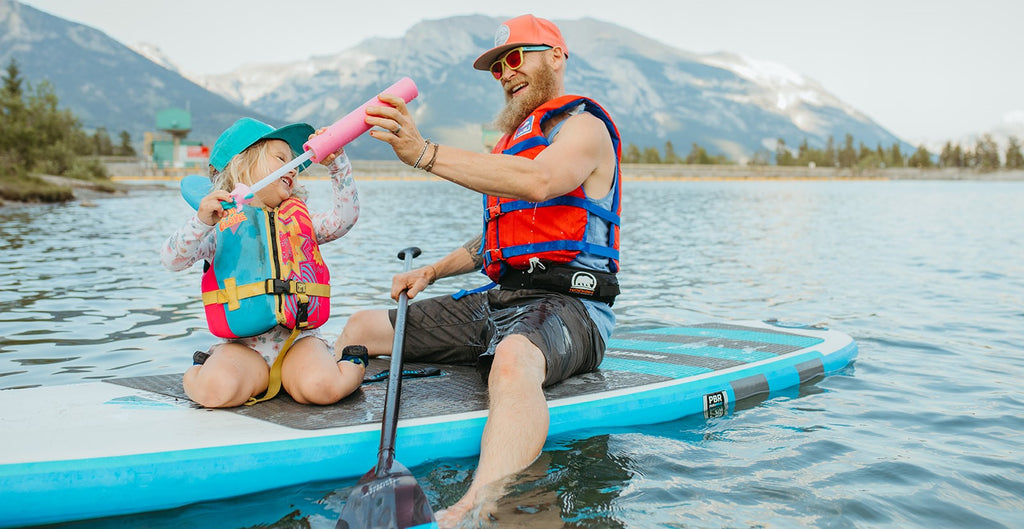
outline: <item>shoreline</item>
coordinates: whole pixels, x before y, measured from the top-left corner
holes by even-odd
[[[936,169],[896,168],[872,169],[848,169],[811,167],[657,164],[622,164],[623,181],[706,182],[737,181],[760,182],[787,181],[954,181],[1009,182],[1024,181],[1024,170],[1003,170],[991,172],[944,168]],[[49,175],[38,175],[43,179],[51,183],[71,188],[74,198],[66,203],[76,202],[83,207],[95,207],[95,200],[127,196],[131,191],[166,188],[161,182],[175,182],[188,175],[199,171],[179,169],[160,171],[149,169],[142,162],[112,162],[106,164],[114,190],[110,191],[95,182]],[[357,179],[391,181],[417,181],[444,180],[439,177],[415,169],[398,161],[353,161],[353,172]],[[315,165],[308,168],[302,177],[312,180],[328,180],[326,168]],[[25,202],[1,200],[0,208],[37,204],[42,202]]]
[[[1003,170],[985,173],[964,169],[918,169],[914,168],[848,169],[813,167],[747,166],[707,166],[676,164],[623,164],[623,178],[627,181],[662,180],[673,181],[766,180],[966,180],[989,181],[1024,181],[1024,170],[1009,171]],[[371,161],[352,161],[352,172],[356,178],[387,180],[430,180],[439,178],[396,161]],[[146,168],[140,163],[110,163],[106,165],[113,181],[177,180],[186,175],[201,173],[196,170],[175,169],[160,172]],[[327,177],[327,170],[323,166],[313,165],[302,174],[306,178]]]
[[[966,169],[944,168],[923,169],[913,168],[851,169],[811,167],[715,165],[657,164],[623,164],[622,173],[625,181],[717,181],[744,180],[756,181],[789,180],[961,180],[984,181],[1024,181],[1024,170],[1003,170],[985,173]],[[396,160],[380,161],[369,160],[365,161],[353,161],[353,172],[357,179],[400,180],[431,180],[440,178],[415,169]],[[119,163],[106,164],[112,181],[175,181],[186,175],[200,172],[195,170],[175,169],[156,174],[155,170],[146,170],[141,163]],[[326,169],[318,165],[313,165],[303,173],[305,178],[327,178]]]

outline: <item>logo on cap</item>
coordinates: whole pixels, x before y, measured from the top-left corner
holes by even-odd
[[[494,39],[494,45],[495,47],[503,45],[507,42],[510,36],[510,29],[507,25],[503,24],[498,27],[496,31]]]

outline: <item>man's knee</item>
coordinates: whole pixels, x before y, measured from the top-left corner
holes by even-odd
[[[390,350],[390,345],[395,333],[386,310],[365,310],[356,312],[349,317],[344,328],[337,341],[335,348],[335,354],[340,355],[343,348],[348,345],[363,345],[367,347],[371,356],[386,353]]]
[[[371,310],[362,310],[356,312],[349,317],[346,323],[342,334],[358,337],[364,335],[370,331],[373,327],[374,316],[379,311]]]
[[[546,360],[540,349],[525,337],[520,335],[512,335],[505,338],[496,346],[488,378],[489,385],[503,381],[525,379],[542,383],[546,373]]]

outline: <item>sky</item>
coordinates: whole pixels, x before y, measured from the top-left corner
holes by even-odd
[[[994,129],[1010,115],[1024,123],[1024,9],[1023,0],[625,0],[520,0],[513,2],[482,2],[478,0],[291,0],[275,2],[264,0],[174,0],[166,3],[141,0],[20,0],[51,14],[98,29],[127,45],[153,43],[184,71],[197,74],[227,73],[247,63],[286,62],[339,52],[372,37],[396,38],[421,20],[477,13],[506,19],[526,12],[554,20],[591,17],[623,26],[682,50],[697,53],[732,52],[757,60],[781,64],[820,83],[824,88],[906,141],[916,144],[958,140]]]

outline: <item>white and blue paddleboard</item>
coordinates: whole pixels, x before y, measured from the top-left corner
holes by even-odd
[[[315,481],[361,476],[376,464],[386,383],[368,382],[352,395],[332,406],[300,406],[285,395],[257,405],[226,410],[206,410],[191,403],[182,392],[180,375],[158,375],[69,385],[0,391],[0,527],[60,522],[164,509]],[[701,413],[708,417],[726,414],[737,402],[762,400],[782,390],[815,381],[847,366],[857,354],[856,344],[848,335],[832,330],[762,322],[736,322],[665,328],[615,334],[598,371],[566,380],[546,389],[551,421],[549,434],[663,422]],[[486,415],[486,389],[472,367],[438,366],[441,374],[404,380],[396,452],[409,468],[436,459],[476,456]],[[369,375],[387,368],[387,361],[375,358],[368,369]],[[406,369],[424,368],[425,364],[407,364]]]

